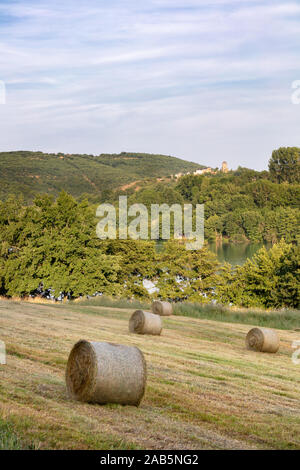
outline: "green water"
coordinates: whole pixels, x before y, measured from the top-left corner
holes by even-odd
[[[245,262],[247,258],[252,258],[257,251],[265,245],[267,249],[271,247],[271,244],[255,243],[237,244],[229,243],[225,243],[221,245],[216,245],[216,243],[209,243],[209,249],[216,254],[218,258],[221,263],[227,262],[233,265],[241,265]]]
[[[242,243],[244,244],[225,243],[216,245],[216,243],[212,242],[208,244],[209,249],[216,254],[220,263],[227,262],[234,266],[237,265],[242,265],[248,258],[252,258],[257,251],[264,246],[268,249],[272,246],[271,244],[257,243]],[[156,246],[157,252],[161,252],[163,248],[165,242],[162,240],[158,240]]]

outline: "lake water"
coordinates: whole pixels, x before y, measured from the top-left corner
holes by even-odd
[[[239,244],[227,243],[220,245],[216,245],[216,243],[209,243],[209,249],[216,254],[218,258],[221,263],[227,262],[233,265],[242,265],[248,258],[252,258],[257,251],[264,246],[266,246],[266,248],[270,248],[272,244],[255,243]]]
[[[257,243],[247,243],[239,244],[227,243],[219,244],[213,243],[209,243],[208,246],[210,250],[216,254],[220,263],[227,262],[234,266],[237,265],[242,265],[248,258],[252,258],[257,251],[264,246],[268,249],[272,246],[271,244]],[[159,253],[163,248],[164,241],[161,240],[157,242],[156,248]]]

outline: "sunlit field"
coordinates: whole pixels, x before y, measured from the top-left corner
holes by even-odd
[[[277,354],[258,353],[245,350],[245,336],[251,325],[182,316],[163,317],[164,328],[161,337],[135,335],[128,332],[128,321],[134,309],[79,304],[51,305],[0,300],[1,340],[5,340],[7,351],[7,365],[0,365],[1,389],[0,414],[0,448],[63,449],[292,449],[300,448],[300,366],[292,362],[292,342],[300,339],[300,333],[294,330],[277,329],[282,344]],[[116,405],[94,405],[70,401],[66,395],[64,374],[69,352],[75,342],[81,339],[111,342],[137,346],[144,352],[148,369],[148,378],[145,396],[139,408]]]

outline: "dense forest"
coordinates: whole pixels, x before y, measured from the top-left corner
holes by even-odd
[[[232,242],[258,242],[262,241],[274,243],[283,238],[288,242],[300,241],[300,172],[299,167],[300,149],[294,148],[283,148],[273,152],[269,165],[269,171],[260,172],[245,168],[239,168],[226,174],[219,171],[215,174],[195,175],[184,175],[175,182],[173,181],[154,184],[135,192],[131,190],[127,191],[130,203],[139,202],[149,207],[152,203],[168,204],[179,203],[205,204],[205,236],[206,240],[221,242],[224,238]]]
[[[63,189],[75,197],[84,195],[95,201],[104,200],[111,195],[113,190],[138,180],[154,180],[180,172],[191,172],[202,167],[201,165],[169,156],[138,153],[131,153],[91,155],[69,154],[60,153],[54,154],[38,152],[18,151],[12,152],[0,153],[0,173],[1,177],[0,188],[0,199],[4,198],[9,194],[22,195],[25,202],[31,202],[38,193],[47,193],[57,196]]]
[[[209,251],[206,245],[200,250],[187,251],[182,241],[172,239],[164,243],[162,250],[157,250],[155,241],[129,240],[99,240],[96,235],[95,205],[86,199],[77,199],[66,192],[61,192],[57,198],[48,194],[38,195],[32,204],[25,204],[21,197],[8,196],[0,204],[0,295],[24,297],[35,293],[40,285],[44,291],[52,292],[57,296],[61,293],[76,297],[98,293],[133,298],[149,298],[151,294],[144,288],[144,279],[151,280],[158,290],[155,296],[174,301],[220,302],[225,304],[277,308],[287,307],[300,308],[299,189],[299,149],[290,148],[274,151],[269,164],[269,171],[259,172],[241,168],[234,172],[197,176],[191,175],[145,187],[135,192],[130,188],[121,194],[127,193],[131,202],[139,202],[149,206],[152,202],[177,203],[186,201],[205,204],[206,220],[205,228],[207,239],[227,237],[236,242],[243,240],[269,240],[274,246],[268,251],[264,248],[242,266],[232,269],[230,265],[220,266],[215,255]],[[111,201],[116,200],[121,191],[117,190],[111,195]]]

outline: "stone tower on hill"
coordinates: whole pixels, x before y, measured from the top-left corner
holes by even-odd
[[[228,165],[226,161],[224,161],[223,160],[222,165],[221,171],[224,173],[228,173],[229,169],[228,170]]]

